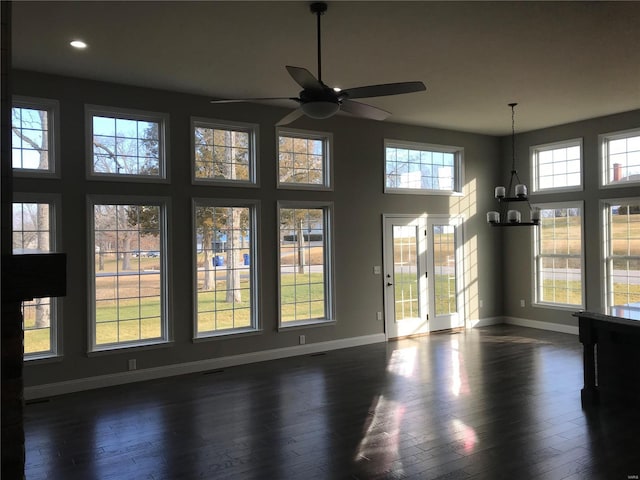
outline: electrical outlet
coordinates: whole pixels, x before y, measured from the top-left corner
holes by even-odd
[[[300,345],[304,345],[306,342],[306,336],[304,335],[300,335],[299,338],[299,343]]]
[[[128,362],[128,369],[129,371],[136,370],[137,368],[137,363],[136,359],[129,359]]]
[[[373,274],[378,275],[382,274],[381,273],[381,267],[379,266],[374,266],[373,269]]]
[[[379,321],[383,320],[383,313],[380,311],[378,311],[377,314],[377,320]]]
[[[523,299],[520,300],[520,305],[521,307],[525,307],[525,300]]]
[[[484,304],[483,300],[481,298],[479,301],[479,308],[483,308]]]

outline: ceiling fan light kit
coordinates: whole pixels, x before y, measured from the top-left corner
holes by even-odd
[[[328,86],[322,81],[321,42],[321,17],[327,10],[327,4],[323,2],[315,2],[310,4],[310,10],[317,18],[317,63],[318,79],[303,67],[285,66],[288,72],[295,82],[303,88],[298,97],[253,98],[212,100],[211,103],[223,103],[244,102],[287,99],[299,103],[299,108],[279,121],[276,125],[285,125],[292,122],[304,114],[313,119],[324,119],[329,118],[341,111],[363,118],[378,120],[385,120],[391,113],[379,108],[352,100],[358,98],[368,98],[417,92],[426,90],[424,83],[420,81],[383,84],[345,89],[333,88]]]

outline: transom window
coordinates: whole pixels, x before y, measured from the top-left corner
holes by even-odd
[[[257,283],[256,279],[258,259],[256,255],[255,240],[256,205],[252,202],[239,202],[232,204],[224,204],[218,201],[200,199],[194,202],[194,218],[196,247],[194,253],[196,291],[195,295],[196,337],[203,337],[257,330]]]
[[[606,304],[608,311],[611,315],[628,316],[616,311],[626,309],[636,310],[640,315],[640,199],[631,199],[608,202],[603,202],[605,236],[604,253],[606,284]]]
[[[46,200],[44,196],[34,196],[17,194],[15,199],[22,199],[13,202],[12,229],[14,254],[28,254],[52,252],[56,250],[56,208],[53,200]],[[58,299],[45,297],[23,302],[24,356],[25,360],[29,360],[54,356],[58,354],[57,336],[58,312]],[[33,196],[33,200],[27,199]]]
[[[92,333],[92,350],[102,350],[125,346],[164,342],[168,340],[167,315],[168,310],[166,290],[167,269],[166,248],[166,207],[162,201],[129,201],[122,203],[118,202],[93,200],[90,205],[92,233],[90,251],[93,258],[91,265]]]
[[[278,187],[287,188],[319,189],[326,190],[332,188],[331,170],[330,166],[331,158],[331,147],[332,135],[328,133],[318,133],[287,129],[278,129]]]
[[[14,173],[18,175],[46,175],[55,176],[57,172],[56,164],[58,116],[59,106],[56,100],[15,97],[13,101],[12,116],[12,165]]]
[[[540,205],[540,226],[534,229],[535,245],[535,288],[534,303],[541,305],[576,308],[584,305],[583,231],[582,202],[573,202],[569,203]]]
[[[602,184],[606,186],[622,186],[640,183],[640,130],[629,130],[629,131],[600,135],[603,174],[602,175]]]
[[[331,251],[331,205],[302,202],[295,203],[281,202],[279,209],[279,253],[280,325],[285,326],[332,321],[334,317]]]
[[[204,119],[192,119],[193,161],[193,182],[222,183],[256,183],[256,149],[257,125],[227,122],[223,123]]]
[[[530,147],[533,170],[533,192],[541,192],[563,190],[580,190],[582,186],[582,138],[567,141]]]
[[[89,131],[89,138],[88,143],[90,163],[90,176],[95,177],[110,177],[146,179],[166,179],[166,148],[165,129],[168,122],[163,114],[120,110],[104,109],[97,107],[87,107],[87,120]]]
[[[392,193],[425,193],[448,194],[461,192],[462,178],[461,179],[463,148],[385,140],[385,192]]]

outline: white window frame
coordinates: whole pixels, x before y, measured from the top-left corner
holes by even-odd
[[[640,174],[638,174],[638,180],[632,181],[627,181],[619,183],[610,183],[608,179],[609,167],[608,141],[632,137],[640,136],[640,128],[636,128],[626,130],[602,134],[598,136],[599,155],[600,165],[600,189],[632,187],[640,185]]]
[[[49,204],[50,229],[49,231],[50,247],[49,252],[62,251],[62,246],[60,230],[61,220],[61,197],[59,194],[41,193],[28,193],[16,192],[13,197],[13,203],[36,203]],[[24,354],[24,361],[30,363],[40,360],[60,358],[63,356],[62,333],[62,298],[54,297],[50,297],[50,350]]]
[[[384,193],[389,194],[437,195],[452,196],[463,196],[464,174],[464,149],[463,147],[414,142],[390,139],[384,139],[383,152],[383,165]],[[449,190],[439,189],[407,188],[398,188],[387,186],[387,163],[386,154],[387,148],[394,148],[434,152],[450,153],[454,155],[453,178],[453,189]]]
[[[278,300],[278,329],[282,330],[319,325],[330,325],[336,323],[335,308],[335,284],[333,247],[334,243],[333,224],[334,209],[333,202],[309,201],[278,201],[277,206],[277,238],[278,246],[277,250],[278,288],[277,294]],[[282,306],[281,301],[282,280],[281,275],[281,250],[280,229],[281,221],[280,210],[285,209],[322,209],[323,213],[324,231],[323,230],[324,263],[323,267],[325,296],[324,301],[325,318],[283,322],[281,315]]]
[[[333,134],[329,132],[312,131],[280,127],[276,127],[276,184],[278,189],[306,190],[321,191],[332,191],[334,182],[333,175]],[[316,184],[285,182],[280,182],[279,141],[280,136],[313,140],[319,140],[323,142],[323,184]]]
[[[191,168],[192,182],[195,186],[199,184],[210,185],[252,187],[259,187],[259,166],[258,155],[259,135],[259,124],[222,120],[212,119],[201,117],[192,117],[190,133],[191,137]],[[249,165],[249,180],[237,180],[217,178],[200,178],[196,177],[195,158],[195,128],[207,128],[219,130],[231,130],[240,131],[248,134],[249,138],[249,157],[248,161]]]
[[[584,187],[583,148],[583,137],[561,141],[536,145],[530,147],[530,156],[532,172],[532,193],[541,194],[563,192],[567,192],[582,191]],[[579,184],[570,186],[558,187],[540,188],[539,169],[539,152],[566,149],[566,148],[579,147],[580,153],[580,159]]]
[[[608,208],[613,205],[640,204],[640,197],[627,197],[623,198],[608,199],[600,201],[600,211],[601,253],[601,278],[603,283],[601,303],[603,306],[604,312],[610,314],[612,307],[614,307],[613,296],[613,278],[610,272],[610,260],[613,256],[611,253],[611,244],[610,225],[608,221]]]
[[[206,198],[193,198],[192,203],[192,245],[193,255],[192,266],[193,270],[192,277],[193,283],[192,287],[193,297],[193,340],[197,341],[209,339],[226,338],[236,335],[244,335],[259,332],[261,328],[259,302],[260,295],[258,277],[260,270],[259,234],[260,230],[259,222],[260,216],[260,202],[256,200],[249,200]],[[201,206],[210,207],[234,207],[249,208],[250,235],[249,254],[249,279],[251,286],[250,308],[251,326],[218,331],[205,331],[201,333],[198,330],[198,293],[197,276],[198,272],[197,259],[198,250],[197,241],[196,208]]]
[[[581,297],[582,301],[580,305],[550,302],[541,301],[540,289],[544,287],[539,284],[540,275],[538,271],[540,251],[540,233],[541,225],[532,229],[532,243],[533,247],[532,264],[532,305],[536,307],[542,307],[563,310],[574,311],[585,308],[586,301],[585,250],[585,234],[584,229],[585,221],[584,202],[580,201],[571,201],[567,202],[560,202],[536,204],[532,206],[541,209],[564,209],[579,208],[581,215],[581,252],[580,259]],[[561,257],[574,258],[566,255],[561,255]]]
[[[87,180],[118,182],[170,183],[168,154],[170,150],[169,139],[169,115],[164,113],[143,111],[139,110],[93,105],[85,105],[85,131]],[[160,125],[158,129],[159,141],[159,172],[157,176],[133,174],[126,174],[100,173],[94,171],[93,150],[93,116],[97,116],[140,121],[156,122]]]
[[[12,168],[12,175],[16,177],[47,178],[60,178],[60,131],[60,109],[59,102],[53,99],[19,96],[12,96],[12,108],[22,108],[42,110],[48,112],[48,128],[49,162],[49,167],[47,170],[19,168]]]
[[[170,199],[166,197],[110,195],[88,195],[87,202],[88,229],[87,233],[88,275],[87,279],[88,293],[88,350],[89,354],[141,347],[166,345],[172,343],[172,305],[170,293],[171,289],[171,243],[168,227],[171,223],[171,206]],[[160,280],[161,298],[161,338],[157,339],[125,341],[118,343],[96,345],[95,277],[94,205],[158,205],[163,213],[160,228],[160,255],[161,269],[163,273]]]

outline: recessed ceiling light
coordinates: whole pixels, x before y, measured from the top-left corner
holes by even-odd
[[[70,42],[70,44],[71,46],[78,49],[84,49],[88,46],[84,41],[80,40],[74,40]]]

